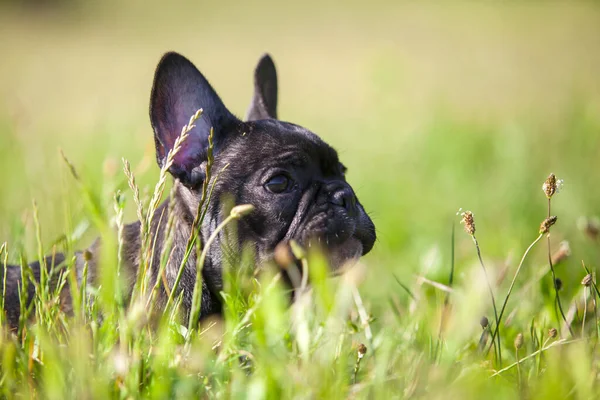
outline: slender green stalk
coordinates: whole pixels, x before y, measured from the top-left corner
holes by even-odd
[[[354,284],[352,287],[352,292],[354,299],[361,322],[365,330],[365,336],[369,343],[372,349],[375,349],[372,330],[369,321],[369,317],[357,287]]]
[[[592,285],[597,295],[599,299],[600,297],[600,292],[595,281],[596,280],[592,280]],[[591,273],[590,269],[586,266],[584,262],[582,261],[583,268],[584,268],[587,274],[591,274]]]
[[[30,284],[36,284],[34,279],[30,279],[33,275],[32,271],[25,258],[21,255],[20,261],[21,267],[20,271],[21,275],[21,284],[18,288],[19,292],[19,304],[20,308],[18,333],[21,338],[23,345],[25,340],[25,335],[23,335],[26,323],[29,317],[31,311],[31,307],[33,307],[34,301],[33,301],[27,306],[28,288]]]
[[[202,194],[199,202],[194,220],[192,224],[184,256],[181,262],[173,285],[170,289],[170,293],[165,307],[166,311],[172,304],[178,288],[185,268],[192,251],[195,247],[196,241],[199,240],[200,231],[200,227],[203,221],[205,214],[202,210],[208,207],[208,187],[211,180],[212,165],[214,161],[213,154],[213,149],[214,145],[213,140],[214,131],[211,127],[208,138],[207,159],[205,175],[202,187]],[[216,182],[213,182],[213,187]]]
[[[537,375],[539,376],[541,372],[542,366],[542,353],[539,353],[539,356],[537,362]],[[543,342],[539,348],[540,349],[545,347],[551,338],[549,337],[544,340],[542,339],[544,338],[544,334],[542,331],[541,334],[540,339],[538,343],[541,343],[542,341],[543,340]]]
[[[89,261],[85,258],[88,258],[84,256],[84,264],[82,274],[81,284],[80,289],[79,298],[81,302],[80,308],[82,313],[81,316],[83,322],[87,319],[85,318],[87,307],[87,287],[88,275]]]
[[[574,337],[574,333],[571,327],[566,318],[560,299],[558,288],[556,284],[556,276],[555,271],[552,260],[551,247],[550,235],[548,232],[547,236],[548,250],[548,262],[550,267],[552,279],[552,287],[554,288],[556,301],[562,318],[570,333],[572,337]],[[548,209],[547,218],[550,218],[551,214],[551,200],[552,199],[548,198]]]
[[[406,284],[402,283],[396,274],[392,274],[394,278],[396,281],[404,291],[408,294],[411,299],[416,300],[417,300],[416,296],[415,295]]]
[[[156,184],[146,212],[143,211],[143,206],[139,198],[139,191],[127,160],[123,160],[125,173],[128,178],[129,184],[134,193],[134,200],[137,204],[138,218],[140,221],[140,263],[136,282],[131,300],[133,302],[136,298],[135,293],[141,293],[144,297],[147,287],[147,280],[143,278],[151,275],[147,272],[151,268],[152,240],[151,227],[155,212],[162,197],[166,183],[167,174],[174,162],[176,156],[182,148],[191,131],[195,127],[194,123],[202,114],[202,109],[198,109],[190,118],[188,124],[182,127],[180,135],[176,138],[172,148],[168,152],[160,171],[158,181]]]
[[[519,353],[519,349],[517,348],[515,348],[516,365],[517,369],[517,375],[519,391],[522,391],[522,379],[520,366]]]
[[[472,238],[474,243],[477,251],[477,255],[485,276],[485,278],[490,295],[493,307],[494,312],[495,322],[497,335],[497,350],[498,364],[502,367],[501,342],[500,335],[500,331],[497,329],[499,325],[499,316],[497,310],[495,299],[492,286],[488,276],[487,271],[482,258],[479,244],[477,240],[475,235],[473,233]],[[492,337],[492,344],[494,340],[494,337]]]
[[[149,314],[151,314],[153,309],[155,299],[158,294],[158,291],[162,282],[168,297],[170,293],[165,273],[165,270],[170,261],[171,257],[173,253],[174,229],[175,215],[174,211],[175,201],[175,195],[176,189],[174,186],[170,192],[170,196],[167,213],[168,217],[167,220],[167,224],[165,228],[165,235],[166,239],[161,251],[161,256],[160,265],[156,280],[151,292],[151,294],[145,307],[150,308]]]
[[[135,176],[132,171],[129,161],[124,158],[122,159],[123,165],[123,170],[127,178],[128,184],[133,193],[133,198],[136,208],[137,217],[140,223],[140,247],[139,251],[140,261],[140,268],[142,268],[145,263],[144,258],[145,256],[143,242],[147,230],[146,225],[146,220],[144,217],[145,213],[143,208],[143,204],[140,198],[140,192],[139,187],[136,183]],[[141,285],[141,274],[138,273],[133,291],[134,295],[139,289]],[[132,306],[135,295],[131,296]]]
[[[561,339],[556,341],[545,347],[543,347],[538,350],[534,352],[514,363],[495,372],[491,377],[495,377],[500,375],[505,372],[517,366],[518,364],[523,362],[538,355],[539,353],[544,352],[554,347],[565,345],[578,342],[582,339],[577,339],[568,341],[565,339]]]
[[[253,307],[248,308],[246,312],[242,318],[233,330],[233,334],[234,336],[240,333],[243,328],[248,324],[252,316],[257,310],[260,307],[261,303],[266,297],[263,295],[258,298],[252,306]],[[269,293],[281,279],[282,276],[281,271],[274,276],[272,280],[269,284],[262,292],[263,294]]]
[[[357,359],[354,367],[353,374],[353,383],[356,384],[356,383],[361,361],[364,357],[367,351],[367,347],[360,343],[357,354]]]
[[[582,320],[581,335],[582,338],[585,337],[585,321],[587,317],[587,308],[588,296],[588,292],[587,287],[584,287],[584,311]]]
[[[542,238],[544,234],[540,234],[529,246],[526,250],[521,259],[514,276],[512,280],[508,291],[503,303],[503,305],[499,314],[497,324],[493,333],[491,343],[486,352],[488,354],[494,342],[495,337],[499,332],[499,327],[507,304],[515,284],[515,283],[525,259],[530,251]]]
[[[594,310],[595,329],[596,335],[596,344],[599,337],[600,337],[599,330],[600,329],[598,317],[598,309],[597,300],[594,294],[592,293],[593,296]]]
[[[39,262],[40,275],[39,284],[40,294],[39,298],[42,304],[46,304],[48,299],[48,282],[49,276],[43,249],[41,233],[41,228],[39,220],[39,210],[37,204],[35,200],[32,201],[33,207],[33,218],[34,222],[36,239],[37,249],[37,255]]]
[[[600,297],[600,292],[598,289],[595,279],[592,279],[591,282],[590,293],[592,296],[594,304],[594,310],[595,326],[596,336],[597,342],[600,338],[600,326],[598,316],[598,305],[597,301]],[[588,275],[594,277],[589,268],[585,264],[582,259],[582,265]],[[593,287],[594,291],[591,291]]]
[[[152,239],[152,243],[148,249],[148,258],[147,256],[148,269],[151,270],[154,263],[154,257],[156,253],[156,246],[158,242],[159,235],[157,233],[153,234],[149,234]],[[149,286],[150,288],[151,280],[154,276],[154,274],[149,272],[145,275],[143,283],[143,288],[142,293],[144,294],[144,298],[149,298],[152,296],[146,296]],[[163,218],[164,218],[166,209],[163,208],[159,216],[156,224],[157,228],[161,226]],[[160,274],[156,274],[156,280],[158,281],[160,277]],[[160,263],[159,265],[159,271],[160,269]]]
[[[124,215],[124,201],[123,197],[118,190],[113,197],[114,203],[113,205],[115,213],[115,224],[117,228],[118,249],[117,254],[117,275],[120,276],[121,269],[122,265],[122,257],[124,241],[123,235],[124,229],[124,225],[123,221]]]
[[[101,231],[105,231],[106,227],[106,222],[105,213],[100,201],[94,194],[90,188],[86,186],[75,168],[73,163],[68,159],[62,150],[59,151],[63,160],[67,165],[71,174],[75,180],[83,196],[83,201],[84,205],[88,211],[87,215],[91,218],[93,222]]]
[[[77,277],[77,259],[74,255],[67,264],[68,281],[69,285],[69,290],[71,297],[71,301],[73,305],[73,314],[78,322],[80,316],[83,315],[83,311],[80,308],[82,303],[80,299],[79,283]]]
[[[199,319],[201,307],[202,283],[202,271],[206,257],[211,246],[222,230],[230,223],[235,220],[239,220],[243,216],[253,211],[254,207],[250,205],[241,205],[233,208],[231,211],[229,216],[219,224],[209,237],[203,247],[202,252],[196,263],[196,279],[193,292],[192,305],[188,326],[188,334],[191,334]]]
[[[116,283],[116,290],[115,297],[117,301],[116,303],[116,307],[119,319],[119,323],[122,327],[126,326],[125,307],[125,295],[124,297],[121,275],[123,260],[122,261],[124,245],[124,225],[123,221],[124,215],[125,200],[120,190],[117,190],[114,195],[113,199],[114,201],[113,206],[115,213],[115,224],[117,228],[117,242],[118,246],[117,250]],[[128,331],[127,329],[119,329],[119,344],[122,352],[125,352],[128,341],[127,335]]]

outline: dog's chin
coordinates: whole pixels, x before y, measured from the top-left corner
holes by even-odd
[[[363,251],[363,245],[361,241],[355,237],[351,237],[344,241],[344,242],[327,247],[324,251],[329,263],[332,274],[337,275],[342,274],[356,264],[362,255]]]

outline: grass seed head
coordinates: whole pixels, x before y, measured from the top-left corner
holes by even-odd
[[[295,260],[289,244],[285,241],[281,241],[276,247],[274,251],[274,260],[277,265],[281,268],[286,269],[292,264],[293,264]]]
[[[462,213],[461,214],[462,220],[460,222],[464,224],[464,228],[467,233],[472,236],[474,235],[475,231],[474,214],[470,211],[466,211]]]
[[[239,205],[232,208],[230,212],[230,215],[235,218],[238,219],[249,214],[254,211],[255,207],[253,205],[249,204],[242,204],[244,205]]]
[[[558,334],[558,332],[556,328],[550,328],[548,332],[548,337],[551,338],[556,338]]]
[[[361,343],[358,347],[358,357],[361,358],[365,355],[367,351],[367,347],[363,344]]]
[[[571,255],[571,251],[570,246],[568,241],[562,241],[558,250],[554,253],[553,252],[551,259],[552,259],[552,263],[555,267],[557,265],[566,259]]]
[[[562,280],[560,278],[556,278],[554,283],[555,285],[556,290],[561,290],[563,285]]]
[[[88,250],[85,250],[83,253],[83,257],[84,261],[88,262],[92,260],[93,256],[92,252]]]
[[[489,325],[489,321],[487,317],[485,316],[483,316],[480,320],[480,324],[483,329],[486,329]]]
[[[563,185],[563,180],[557,178],[552,172],[545,181],[542,187],[542,189],[549,200],[553,195],[559,192]]]
[[[600,220],[594,217],[590,218],[585,217],[581,217],[578,221],[578,225],[579,229],[583,231],[586,236],[593,241],[597,241],[600,237]]]
[[[557,216],[550,216],[543,221],[540,226],[539,233],[542,234],[548,233],[550,229],[550,227],[554,225],[557,221]]]
[[[587,287],[591,286],[592,282],[592,275],[590,274],[588,274],[582,279],[581,284]]]
[[[514,345],[517,350],[521,348],[522,347],[524,342],[524,338],[522,333],[518,333],[514,341]]]

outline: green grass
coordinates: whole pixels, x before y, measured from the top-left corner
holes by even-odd
[[[121,188],[124,222],[136,219],[136,207],[119,159],[130,159],[143,199],[150,199],[157,177],[147,107],[153,69],[162,52],[173,49],[186,54],[208,77],[231,110],[242,116],[251,94],[253,64],[264,50],[273,54],[280,77],[280,116],[312,129],[338,149],[352,183],[378,229],[378,243],[357,269],[340,278],[324,279],[326,265],[314,254],[308,262],[315,285],[307,300],[289,309],[275,268],[256,279],[244,257],[226,273],[225,313],[188,337],[173,320],[147,321],[140,305],[122,311],[106,286],[91,294],[98,297],[93,308],[84,302],[76,318],[65,318],[50,300],[36,323],[16,335],[0,333],[0,387],[6,397],[95,398],[179,397],[434,398],[594,398],[598,389],[598,326],[591,306],[583,329],[584,296],[582,260],[594,272],[600,261],[600,245],[578,227],[579,218],[600,215],[600,77],[600,8],[592,3],[519,2],[496,4],[453,3],[351,2],[336,4],[307,1],[291,6],[263,0],[248,5],[223,2],[208,5],[105,2],[101,5],[32,12],[3,4],[0,14],[0,54],[6,55],[0,65],[0,241],[7,241],[8,262],[18,263],[21,254],[31,261],[66,234],[67,252],[87,247],[98,234],[116,247],[114,193]],[[554,267],[564,286],[559,294],[566,314],[577,303],[573,339],[557,317],[545,237],[531,249],[521,268],[501,322],[502,367],[493,348],[487,356],[479,351],[482,315],[495,327],[493,307],[473,242],[459,223],[458,208],[475,213],[476,235],[499,309],[524,252],[537,236],[540,223],[547,217],[547,200],[540,187],[551,171],[566,181],[563,190],[552,198],[552,212],[559,220],[551,230],[551,253],[566,239],[572,254]],[[61,148],[82,177],[76,182],[56,149]],[[515,337],[523,333],[518,365],[498,373],[516,362]],[[560,338],[547,340],[550,327],[561,330]],[[358,345],[366,344],[367,352],[358,364]],[[453,267],[454,275],[449,296],[446,290]],[[94,322],[101,311],[105,322]]]

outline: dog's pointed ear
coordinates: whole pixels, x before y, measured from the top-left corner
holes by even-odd
[[[204,180],[204,175],[198,166],[207,159],[209,129],[214,128],[214,138],[215,148],[227,132],[239,122],[227,109],[217,94],[204,77],[190,61],[178,53],[170,52],[164,55],[158,64],[155,74],[150,103],[150,116],[154,134],[158,165],[162,167],[166,160],[168,153],[181,133],[183,127],[188,123],[191,116],[195,114],[197,110],[202,109],[202,114],[195,123],[193,128],[177,154],[169,171],[185,185],[191,187],[195,187]]]
[[[254,93],[252,102],[247,113],[246,120],[251,121],[270,118],[277,119],[277,102],[278,90],[276,69],[272,59],[268,54],[264,54],[259,61],[254,74]]]

